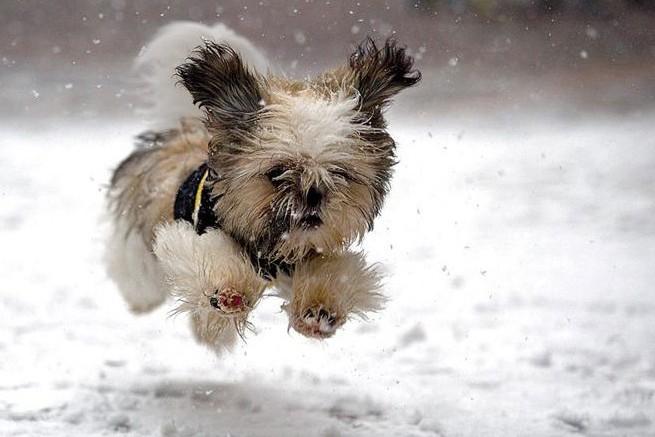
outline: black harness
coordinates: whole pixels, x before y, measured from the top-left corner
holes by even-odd
[[[209,228],[219,228],[218,220],[214,211],[215,202],[212,198],[209,187],[207,186],[206,181],[209,176],[210,170],[206,162],[188,176],[180,187],[177,193],[174,206],[174,216],[175,220],[181,219],[193,224],[194,228],[198,235],[202,235]]]
[[[197,234],[202,235],[209,229],[221,229],[219,220],[215,213],[216,200],[211,196],[211,185],[206,183],[211,177],[211,171],[206,162],[190,174],[184,181],[178,190],[174,205],[174,220],[184,220],[192,224]],[[280,271],[288,274],[293,270],[293,266],[283,261],[272,261],[259,256],[256,249],[235,238],[247,254],[253,266],[262,278],[269,280],[274,279]]]

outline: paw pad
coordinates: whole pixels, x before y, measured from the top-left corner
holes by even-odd
[[[224,313],[229,314],[235,314],[243,312],[247,310],[246,298],[241,293],[230,287],[228,287],[221,290],[216,290],[209,300],[210,305]]]
[[[316,338],[327,338],[332,336],[336,330],[343,322],[336,314],[321,306],[306,308],[300,315],[292,319],[291,326],[298,332],[306,336]]]

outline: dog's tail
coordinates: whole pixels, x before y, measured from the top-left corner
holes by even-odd
[[[191,96],[177,81],[174,70],[184,62],[194,49],[208,40],[227,44],[239,53],[244,61],[250,68],[265,74],[268,67],[265,55],[249,41],[221,23],[211,26],[187,21],[177,21],[169,24],[161,28],[154,37],[142,50],[134,62],[139,75],[146,103],[145,114],[154,129],[168,129],[176,127],[182,117],[201,117],[201,111],[193,105]]]

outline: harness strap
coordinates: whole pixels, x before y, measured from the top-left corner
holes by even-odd
[[[174,206],[174,217],[176,220],[181,219],[193,224],[194,228],[199,235],[203,234],[209,228],[218,228],[218,220],[214,212],[214,202],[211,197],[211,193],[206,184],[209,173],[209,169],[206,163],[204,163],[188,176],[180,187],[177,193]]]
[[[199,218],[199,213],[202,202],[202,195],[209,170],[207,168],[203,173],[195,193],[194,204],[192,215],[193,224],[196,229],[198,228]]]

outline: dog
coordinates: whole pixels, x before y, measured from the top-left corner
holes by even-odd
[[[112,231],[108,249],[108,271],[134,313],[148,312],[172,296],[179,303],[174,312],[189,313],[195,339],[218,352],[230,348],[249,327],[248,316],[270,286],[277,289],[289,319],[289,326],[304,336],[321,339],[331,337],[350,317],[383,308],[380,267],[367,264],[363,253],[348,249],[372,228],[389,188],[395,157],[395,143],[387,131],[384,112],[397,93],[418,83],[421,77],[406,50],[391,39],[380,45],[366,38],[343,65],[310,79],[299,80],[263,73],[267,65],[261,52],[248,41],[222,25],[209,26],[181,22],[163,27],[136,61],[147,73],[147,94],[157,116],[154,128],[138,136],[136,149],[114,170],[108,194]]]

